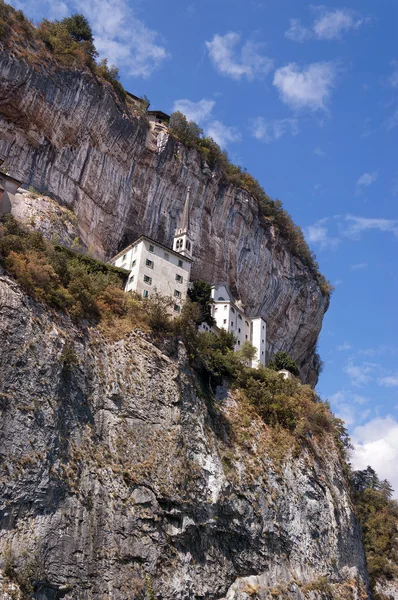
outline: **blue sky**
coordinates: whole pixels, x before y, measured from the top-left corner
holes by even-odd
[[[198,1],[122,0],[67,0],[60,2],[37,0],[12,1],[36,22],[42,17],[59,18],[76,11],[85,13],[93,25],[98,50],[119,68],[123,85],[136,95],[148,95],[152,108],[170,112],[178,107],[227,149],[232,160],[247,167],[272,197],[279,198],[298,224],[304,229],[308,242],[317,255],[322,271],[335,286],[330,309],[326,316],[320,341],[320,352],[326,365],[318,386],[319,394],[329,399],[336,414],[345,419],[357,447],[352,461],[358,469],[372,463],[381,476],[389,478],[398,491],[398,474],[395,464],[398,459],[398,349],[397,332],[398,180],[397,148],[398,134],[398,49],[396,43],[397,3],[392,0],[336,2],[318,6],[290,0],[202,0]]]

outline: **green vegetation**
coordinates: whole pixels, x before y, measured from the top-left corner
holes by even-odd
[[[398,523],[398,502],[392,499],[392,489],[388,480],[380,481],[374,470],[370,466],[362,471],[357,471],[352,474],[352,483],[354,500],[363,531],[363,536],[368,568],[373,595],[376,600],[384,600],[382,596],[376,592],[376,583],[384,579],[389,580],[398,576],[398,539],[397,535]]]
[[[170,116],[169,129],[171,135],[183,143],[186,147],[198,150],[209,165],[211,169],[216,169],[220,171],[226,184],[233,184],[246,190],[257,200],[260,214],[264,223],[272,224],[277,227],[281,235],[286,241],[288,249],[295,255],[300,258],[316,278],[323,295],[330,296],[333,288],[320,272],[315,254],[309,248],[300,227],[294,224],[290,216],[283,208],[281,201],[271,199],[265,192],[257,180],[250,175],[245,169],[231,163],[227,155],[214,140],[208,137],[203,137],[203,130],[194,122],[188,122],[185,116],[179,112],[175,112]]]
[[[197,319],[197,325],[203,322],[211,326],[215,324],[215,321],[212,316],[211,311],[211,306],[213,302],[211,295],[211,286],[203,280],[194,281],[190,289],[188,289],[188,297],[191,302],[197,303],[200,309],[200,313]]]
[[[92,30],[88,20],[82,14],[76,14],[58,21],[52,21],[45,19],[35,28],[19,9],[19,12],[9,5],[0,0],[0,41],[30,63],[39,64],[54,60],[63,67],[89,69],[96,76],[110,83],[122,101],[126,99],[126,93],[119,80],[118,69],[114,66],[109,66],[106,58],[97,63],[98,52],[95,47]]]
[[[299,376],[299,370],[295,361],[285,352],[281,351],[282,352],[277,352],[274,356],[273,360],[269,363],[268,368],[276,371],[283,370],[287,370],[295,376]]]

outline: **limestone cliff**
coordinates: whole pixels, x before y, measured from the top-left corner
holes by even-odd
[[[99,257],[109,257],[124,245],[143,233],[169,245],[180,214],[187,186],[192,188],[192,223],[195,260],[193,274],[210,282],[227,281],[245,304],[250,315],[261,314],[268,323],[268,357],[280,350],[288,351],[299,365],[303,380],[314,385],[319,375],[315,347],[329,299],[323,295],[315,278],[297,257],[293,256],[276,229],[260,220],[257,204],[249,194],[240,188],[223,184],[219,174],[210,170],[195,150],[188,150],[166,135],[158,140],[151,138],[146,120],[135,116],[116,100],[111,88],[98,82],[91,74],[51,67],[47,72],[5,52],[0,52],[0,157],[4,157],[10,170],[27,184],[47,192],[73,210],[77,218],[83,243]]]
[[[349,499],[343,466],[333,439],[327,436],[295,449],[283,444],[261,420],[246,416],[236,396],[225,390],[214,404],[204,397],[186,361],[183,347],[167,353],[156,348],[147,336],[136,331],[121,341],[107,341],[98,331],[75,325],[67,318],[26,297],[15,282],[0,274],[0,570],[0,597],[4,600],[27,598],[50,600],[206,599],[365,600],[367,583],[360,531]]]

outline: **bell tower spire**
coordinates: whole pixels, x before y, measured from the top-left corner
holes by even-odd
[[[182,215],[179,226],[175,232],[174,238],[173,249],[181,254],[190,258],[192,258],[192,242],[190,236],[190,193],[191,189],[188,185],[184,207]]]

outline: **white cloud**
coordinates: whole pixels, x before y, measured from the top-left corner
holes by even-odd
[[[285,33],[285,37],[291,40],[299,42],[303,42],[312,37],[312,33],[311,30],[301,25],[300,19],[290,19],[290,25],[289,29]]]
[[[368,399],[346,390],[340,390],[334,394],[329,398],[332,408],[337,417],[343,420],[348,427],[356,423],[361,422],[367,418],[370,414],[370,409],[364,409],[363,406],[368,402]],[[360,410],[358,407],[359,406],[363,407]]]
[[[197,102],[194,102],[187,99],[182,99],[174,101],[173,111],[179,111],[185,115],[189,121],[193,121],[199,124],[209,118],[215,105],[215,101],[203,98],[203,99]]]
[[[348,342],[345,342],[341,345],[337,346],[337,350],[340,351],[347,351],[353,348],[352,347]]]
[[[218,144],[224,149],[229,143],[237,142],[241,140],[241,135],[237,128],[232,126],[228,126],[218,120],[213,121],[207,126],[205,131],[206,135],[210,137]]]
[[[207,41],[206,44],[211,60],[219,72],[232,78],[238,80],[245,76],[249,80],[264,76],[269,73],[273,66],[273,61],[269,58],[260,53],[262,45],[247,41],[243,44],[239,50],[238,46],[241,39],[241,34],[234,32],[230,32],[222,36],[216,33],[211,41]]]
[[[273,83],[277,88],[283,102],[294,109],[300,109],[307,108],[313,110],[325,110],[326,106],[336,82],[337,76],[337,68],[335,63],[329,62],[320,62],[311,64],[305,67],[301,67],[294,63],[289,64],[277,70],[274,75]]]
[[[311,39],[326,40],[341,39],[344,32],[357,29],[362,25],[370,21],[370,19],[361,17],[357,12],[347,9],[339,9],[329,10],[324,6],[311,7],[317,15],[309,27],[302,26],[300,19],[291,19],[289,28],[285,33],[285,37],[294,41],[301,42]]]
[[[398,460],[398,422],[390,416],[385,418],[376,418],[361,426],[356,427],[351,436],[354,447],[352,458],[352,465],[355,470],[360,470],[364,469],[369,465],[373,467],[377,473],[380,479],[388,479],[392,485],[396,492],[394,497],[398,497],[398,471],[396,467]]]
[[[72,4],[88,17],[92,25],[97,49],[101,56],[108,58],[109,62],[127,70],[131,76],[148,78],[158,66],[168,57],[165,48],[158,43],[158,35],[155,31],[150,29],[141,21],[137,18],[126,0],[86,0],[82,2],[78,0],[73,0]]]
[[[286,134],[290,134],[294,136],[299,133],[299,128],[297,119],[289,118],[278,120],[267,121],[262,117],[258,117],[252,120],[251,127],[252,135],[259,140],[268,143],[272,141],[277,140]]]
[[[308,242],[311,243],[318,244],[322,250],[327,249],[335,249],[339,245],[340,241],[338,238],[330,237],[328,231],[326,224],[329,219],[325,218],[318,221],[314,224],[309,226],[305,229],[305,236]]]
[[[379,365],[372,363],[364,362],[360,365],[355,365],[351,359],[346,366],[343,371],[350,377],[351,381],[351,385],[356,387],[360,387],[369,383],[373,378],[375,371],[378,371]]]
[[[360,176],[356,184],[357,188],[361,188],[370,186],[371,185],[376,181],[378,176],[378,171],[374,171],[369,173],[367,172]]]
[[[316,37],[320,40],[329,40],[341,38],[342,33],[350,30],[351,29],[358,29],[360,26],[369,21],[369,19],[363,19],[354,11],[347,9],[342,9],[328,10],[322,6],[318,7],[319,17],[314,21],[313,28]]]
[[[380,379],[379,380],[380,385],[382,385],[386,387],[398,387],[398,372],[396,375],[388,376],[385,377]]]
[[[314,154],[322,158],[326,156],[326,154],[321,148],[317,147],[313,150],[313,152]]]
[[[368,267],[368,263],[366,262],[361,262],[363,263],[358,263],[350,265],[350,269],[353,271],[362,270],[366,269]]]
[[[346,215],[345,220],[348,225],[343,231],[343,234],[348,237],[358,240],[362,232],[374,230],[382,232],[388,232],[392,233],[396,236],[398,236],[398,220],[394,220],[381,218],[375,218],[359,217],[351,215]]]
[[[24,0],[23,2],[18,0],[9,0],[9,4],[18,10],[23,10],[24,14],[37,20],[37,15],[39,15],[39,20],[43,14],[49,19],[61,19],[69,14],[70,12],[66,3],[61,1],[55,2],[52,0],[46,0],[39,2],[39,0]]]

